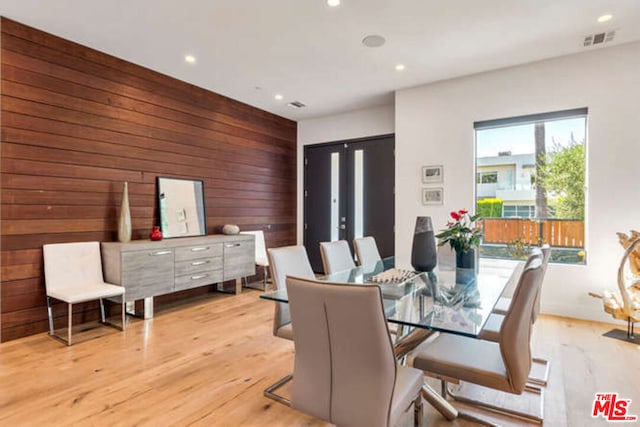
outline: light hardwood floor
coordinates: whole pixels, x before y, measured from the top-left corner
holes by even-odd
[[[273,303],[258,299],[259,291],[245,290],[240,296],[213,294],[175,307],[160,309],[153,320],[132,319],[125,333],[108,327],[101,327],[86,334],[97,333],[99,337],[66,347],[44,334],[0,344],[0,425],[67,425],[128,426],[132,425],[283,426],[309,426],[326,424],[263,397],[262,390],[293,370],[293,343],[272,337],[271,330]],[[536,325],[535,354],[552,359],[550,383],[545,394],[545,426],[606,426],[603,419],[593,420],[590,415],[595,392],[618,392],[621,397],[632,399],[631,412],[640,415],[640,347],[601,336],[611,325],[542,316]],[[466,421],[447,422],[431,409],[427,409],[425,424],[437,426],[471,426]]]

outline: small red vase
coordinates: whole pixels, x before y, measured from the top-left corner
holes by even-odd
[[[162,240],[162,238],[163,236],[159,226],[155,226],[154,225],[153,230],[150,234],[150,239],[153,241],[157,241]]]

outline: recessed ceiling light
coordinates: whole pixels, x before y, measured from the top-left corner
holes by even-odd
[[[194,64],[196,62],[196,58],[192,55],[186,55],[184,59],[186,63]]]
[[[395,67],[396,71],[401,71],[405,70],[405,65],[403,64],[397,64]]]
[[[597,22],[602,23],[607,22],[612,19],[612,15],[610,14],[605,14],[603,15],[602,15],[597,18]]]
[[[379,35],[368,35],[362,40],[362,44],[368,47],[379,47],[385,44],[386,41],[385,38]]]
[[[283,95],[279,94],[277,94],[273,97],[277,100],[281,100],[283,99]]]
[[[340,5],[340,0],[327,0],[327,5],[331,7],[336,7]]]

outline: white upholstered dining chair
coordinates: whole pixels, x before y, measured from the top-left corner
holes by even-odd
[[[512,299],[511,309],[506,315],[502,324],[498,343],[458,335],[442,334],[428,344],[419,346],[412,356],[414,367],[423,370],[428,375],[442,380],[444,394],[453,396],[456,400],[485,407],[495,411],[541,423],[543,414],[542,406],[544,401],[541,390],[534,390],[526,384],[532,363],[530,344],[532,324],[531,319],[536,296],[540,289],[543,271],[542,261],[537,257],[522,273]],[[538,414],[524,413],[504,406],[457,396],[448,389],[447,382],[467,382],[509,393],[518,394],[529,391],[539,395],[540,410]]]
[[[342,271],[348,270],[353,268],[356,266],[347,241],[343,240],[338,241],[326,242],[320,242],[320,249],[324,272],[327,275]]]
[[[499,301],[506,301],[503,305],[507,311],[503,311],[499,308],[494,310],[487,320],[480,335],[481,339],[495,342],[499,342],[502,327],[506,313],[511,309],[512,299],[503,297]],[[535,300],[531,319],[532,325],[535,324],[540,311],[540,301],[542,289],[550,256],[550,249],[549,245],[543,245],[540,249],[534,247],[524,265],[525,270],[535,259],[541,260],[542,264],[542,274],[540,280],[540,287]],[[541,386],[546,386],[548,382],[550,363],[548,360],[540,357],[533,357],[532,361],[535,363],[536,368],[529,374],[528,381],[533,384]],[[520,275],[522,270],[516,270]]]
[[[100,248],[99,242],[80,242],[74,243],[48,244],[43,246],[45,277],[49,325],[49,333],[69,345],[72,344],[72,322],[73,305],[94,300],[99,300],[100,306],[100,316],[102,323],[109,324],[106,320],[103,300],[113,298],[121,300],[122,308],[120,329],[124,330],[126,326],[126,317],[124,293],[126,288],[104,282],[102,268]],[[66,338],[55,333],[52,299],[62,301],[68,304],[67,325],[67,334]]]
[[[273,248],[268,250],[268,254],[272,280],[277,290],[281,290],[286,289],[286,278],[291,275],[306,278],[313,279],[315,276],[309,261],[306,250],[304,246],[286,246],[288,247]],[[275,305],[273,325],[273,335],[277,337],[289,340],[294,340],[294,332],[289,309],[289,304],[285,303],[276,302]],[[288,400],[277,394],[276,390],[291,380],[292,375],[287,375],[270,386],[264,392],[265,396],[281,403],[288,404]]]
[[[422,407],[421,392],[423,377],[421,370],[397,365],[393,347],[387,328],[380,288],[376,286],[354,286],[346,284],[322,283],[312,280],[290,277],[286,281],[292,318],[295,328],[295,363],[293,377],[291,407],[339,426],[386,426],[407,425],[406,420],[414,415],[417,425],[421,425]]]
[[[269,249],[268,254],[270,262],[271,276],[277,290],[286,289],[286,276],[293,276],[313,279],[315,276],[309,261],[305,247],[301,245],[297,246],[291,246]],[[276,303],[274,316],[273,335],[286,339],[293,340],[293,332],[289,310],[289,305],[285,303]]]
[[[354,239],[353,243],[357,261],[359,266],[365,265],[369,265],[374,264],[380,260],[382,260],[376,243],[375,238],[371,236],[366,237],[358,238]]]

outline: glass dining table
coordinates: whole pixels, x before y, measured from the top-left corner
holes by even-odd
[[[319,282],[349,284],[356,286],[380,286],[385,313],[388,323],[397,324],[395,339],[395,356],[400,360],[428,338],[435,333],[449,333],[478,338],[493,309],[507,285],[517,278],[518,272],[522,270],[522,262],[513,269],[487,269],[478,271],[463,269],[437,269],[433,272],[418,272],[396,269],[394,256],[380,260],[375,264],[361,266],[316,278]],[[457,410],[425,382],[423,389],[423,395],[427,401],[449,420],[456,418],[458,414]],[[288,296],[285,288],[261,294],[260,298],[288,304]]]
[[[387,320],[409,330],[419,328],[474,337],[478,337],[495,305],[512,275],[512,271],[491,270],[490,272],[477,272],[465,269],[447,270],[437,270],[431,273],[396,270],[394,256],[379,261],[375,264],[361,266],[316,278],[320,282],[349,284],[357,286],[365,286],[378,285],[381,290]],[[286,288],[261,294],[260,298],[285,303],[289,303]],[[391,272],[384,277],[383,272]]]

